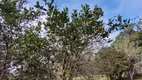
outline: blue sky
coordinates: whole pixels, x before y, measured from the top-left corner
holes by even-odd
[[[92,10],[94,6],[97,5],[102,8],[104,12],[104,16],[103,18],[105,22],[106,22],[108,18],[111,18],[115,16],[120,14],[121,15],[125,18],[131,18],[138,17],[136,16],[142,17],[142,0],[55,0],[55,3],[54,3],[61,11],[64,7],[68,7],[69,8],[69,12],[72,12],[72,9],[75,9],[80,10],[81,8],[81,4],[86,4],[90,5],[90,6]],[[36,3],[36,0],[28,0],[29,2],[29,6],[30,6]],[[43,0],[39,0],[38,1],[42,3],[40,4],[43,4]],[[117,35],[119,33],[115,33],[113,36]],[[46,0],[49,1],[51,0]]]
[[[58,6],[59,9],[63,9],[64,7],[68,7],[70,12],[73,10],[71,9],[79,9],[77,10],[81,9],[81,6],[79,5],[84,4],[89,4],[92,9],[95,6],[93,5],[97,5],[102,8],[105,13],[104,12],[105,16],[103,17],[107,18],[112,17],[119,14],[122,15],[127,18],[128,17],[132,18],[138,16],[142,17],[140,16],[142,16],[141,12],[142,14],[142,0],[55,0],[55,3],[54,4]],[[29,1],[29,5],[31,5],[35,4],[36,0],[27,0]],[[41,0],[37,0],[42,3],[44,2]],[[51,0],[46,0],[49,1]]]

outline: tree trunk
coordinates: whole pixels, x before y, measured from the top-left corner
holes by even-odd
[[[129,76],[131,80],[133,80],[134,72],[134,70],[130,71],[129,72]]]
[[[71,76],[70,75],[69,80],[73,80],[73,76]]]
[[[8,42],[5,41],[6,47],[6,54],[4,60],[4,61],[1,72],[0,76],[0,80],[2,80],[6,78],[7,78],[7,65],[8,61],[6,60],[8,60],[9,52],[9,47]]]
[[[122,80],[122,76],[123,72],[120,72],[118,76],[118,80]]]
[[[134,69],[134,63],[131,63],[130,65],[130,69],[128,73],[129,73],[129,76],[130,80],[133,80],[134,72],[135,74]]]
[[[62,74],[62,80],[66,80],[66,74],[65,69]]]
[[[62,71],[63,69],[62,76],[62,80],[66,80],[66,54],[65,57],[63,60],[63,64]]]
[[[70,73],[69,75],[69,79],[67,80],[73,80],[73,76],[74,78],[73,73]]]
[[[117,80],[111,75],[109,76],[110,80]]]

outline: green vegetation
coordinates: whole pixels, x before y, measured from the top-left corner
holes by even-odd
[[[128,71],[129,60],[127,58],[126,54],[123,52],[119,52],[114,49],[110,47],[106,48],[101,49],[95,57],[96,57],[95,59],[96,69],[98,70],[95,70],[99,72],[97,73],[104,74],[110,78],[110,80],[121,79],[122,79],[122,75],[127,69]]]
[[[28,2],[25,0],[1,0],[0,3],[0,80],[74,80],[72,79],[79,80],[83,78],[86,80],[106,80],[107,78],[111,80],[115,80],[117,79],[121,80],[125,78],[133,80],[133,78],[137,78],[137,76],[142,74],[142,41],[142,35],[141,20],[137,23],[132,21],[130,24],[130,19],[124,19],[119,15],[113,18],[108,20],[108,23],[104,23],[102,19],[104,13],[101,7],[95,6],[91,10],[88,4],[81,5],[82,9],[80,10],[73,10],[73,12],[70,16],[69,13],[68,8],[64,8],[63,10],[59,10],[54,4],[53,6],[54,0],[47,2],[47,0],[43,0],[45,4],[41,5],[41,3],[37,1],[34,7],[30,7],[28,8],[23,5]],[[111,46],[112,47],[105,47],[104,45],[111,41],[106,41],[112,31],[121,31],[121,32]],[[40,20],[44,15],[44,21]]]
[[[102,75],[98,76],[94,76],[93,80],[108,80],[106,76],[100,76]],[[76,77],[72,80],[87,80],[81,77]],[[136,77],[132,80],[142,80],[142,76],[137,76],[139,77]],[[130,80],[127,78],[125,79],[120,79],[123,80]]]

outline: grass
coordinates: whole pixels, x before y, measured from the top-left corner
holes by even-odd
[[[104,76],[96,76],[95,75],[94,80],[106,80],[108,79]],[[142,80],[142,76],[138,76],[133,79],[135,80]],[[76,80],[87,80],[85,79],[81,79],[81,77],[77,77],[73,79]],[[130,80],[128,79],[123,79],[126,80]]]
[[[94,76],[94,78],[92,79],[97,80],[106,80],[108,79],[104,76]],[[79,77],[75,77],[74,80],[87,80],[85,79],[82,77],[83,78]]]
[[[134,79],[135,80],[142,80],[142,76],[139,76]]]

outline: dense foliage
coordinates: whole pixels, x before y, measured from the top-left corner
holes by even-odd
[[[113,19],[109,19],[106,25],[100,18],[102,18],[104,13],[100,7],[96,6],[91,10],[89,5],[81,5],[82,9],[80,11],[76,10],[73,10],[73,13],[69,16],[68,8],[64,8],[63,10],[59,10],[54,4],[53,6],[54,0],[49,1],[43,0],[46,5],[42,5],[38,2],[34,5],[36,6],[27,8],[25,5],[27,3],[26,0],[1,0],[0,3],[0,80],[73,80],[73,78],[79,75],[86,77],[86,79],[92,79],[93,75],[98,74],[105,74],[108,76],[114,76],[121,77],[122,72],[124,72],[127,68],[125,65],[127,64],[127,60],[123,52],[117,52],[115,49],[105,48],[109,51],[105,53],[98,53],[97,56],[93,56],[95,52],[91,49],[93,48],[95,43],[99,44],[103,40],[107,38],[112,31],[121,30],[127,28],[130,20],[125,19],[123,20],[122,16],[118,16]],[[107,63],[112,67],[105,68],[111,71],[105,72],[103,71],[107,71],[103,68],[103,64],[106,67],[108,66],[102,61],[107,60],[109,61]],[[44,21],[40,20],[44,15]],[[101,63],[96,63],[97,60],[100,60]],[[100,68],[102,69],[98,69],[97,64]],[[109,28],[104,27],[107,25]],[[33,23],[37,23],[34,26]],[[116,62],[118,64],[112,64]],[[103,58],[106,56],[107,58]],[[96,72],[99,71],[101,72]]]
[[[127,57],[125,53],[123,52],[119,52],[114,49],[110,47],[106,48],[104,48],[100,50],[96,56],[95,61],[97,72],[101,74],[105,74],[105,75],[110,77],[111,80],[114,80],[118,78],[118,79],[122,79],[122,74],[127,70],[128,70],[129,67],[128,66],[129,62]]]

